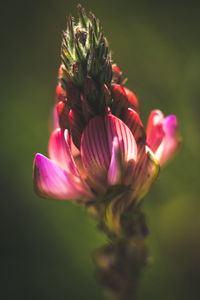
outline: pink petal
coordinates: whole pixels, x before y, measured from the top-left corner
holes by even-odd
[[[148,120],[146,133],[147,139],[146,141],[148,145],[154,153],[158,148],[162,141],[164,136],[164,133],[162,123],[164,117],[163,113],[159,110],[155,110],[151,112],[151,113]]]
[[[89,189],[82,181],[80,177],[74,175],[69,172],[67,172],[61,168],[55,163],[41,154],[37,154],[35,158],[34,165],[34,174],[33,172],[34,180],[34,187],[37,194],[42,197],[51,199],[62,200],[80,200],[85,198],[90,199],[92,195]]]
[[[85,168],[87,172],[92,185],[96,187],[105,188],[107,176],[107,171],[109,166],[111,155],[111,150],[108,146],[107,136],[105,127],[105,123],[103,117],[99,116],[95,116],[88,124],[85,128],[82,135],[81,144],[81,151],[82,161]]]
[[[118,138],[116,137],[114,137],[112,145],[112,153],[111,160],[108,172],[108,184],[112,185],[116,185],[121,183],[122,175],[122,168],[121,153]]]
[[[161,144],[157,150],[155,154],[155,155],[161,166],[162,166],[168,162],[175,154],[179,148],[181,142],[178,136],[178,122],[176,116],[172,115],[170,115],[165,118],[164,119],[162,123],[163,127],[163,130],[165,135]]]
[[[81,153],[83,164],[86,169],[89,176],[91,182],[97,187],[106,188],[106,180],[109,167],[111,171],[116,163],[115,152],[115,146],[113,149],[113,141],[116,136],[118,143],[117,148],[120,153],[120,155],[122,162],[122,168],[125,175],[123,179],[125,182],[127,178],[127,172],[129,177],[131,171],[133,174],[133,167],[136,160],[137,154],[137,146],[134,138],[130,130],[121,120],[109,113],[104,119],[100,116],[96,116],[89,122],[87,127],[84,129],[82,137],[81,146]],[[111,179],[111,174],[109,174],[109,181],[114,182],[117,180],[118,174],[115,179]]]
[[[70,146],[71,153],[73,157],[74,158],[78,156],[80,156],[80,151],[74,144],[72,138],[72,136],[69,137],[69,142],[68,143]]]
[[[122,121],[110,113],[105,117],[105,123],[107,132],[109,148],[111,152],[113,139],[116,136],[118,138],[120,150],[121,151],[122,163],[125,164],[130,160],[135,162],[136,161],[137,153],[137,145],[133,136],[133,135],[130,130],[123,121]]]
[[[130,108],[125,111],[123,118],[124,123],[128,126],[132,133],[137,143],[141,141],[145,141],[146,138],[144,128],[138,113],[134,110]]]
[[[50,132],[60,127],[59,124],[59,122],[57,110],[56,104],[53,108],[51,117],[50,118]]]
[[[79,174],[78,173],[78,172],[71,154],[69,146],[64,135],[64,131],[60,128],[59,128],[52,132],[49,142],[49,156],[51,160],[55,162],[62,168],[75,175]],[[66,136],[68,132],[66,129],[65,134]]]

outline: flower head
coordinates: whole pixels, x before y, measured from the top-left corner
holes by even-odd
[[[88,19],[83,9],[79,6],[79,23],[75,25],[73,20],[69,17],[67,30],[64,34],[61,53],[62,63],[59,69],[59,82],[56,89],[56,107],[54,111],[55,127],[51,135],[49,143],[49,159],[40,154],[36,155],[34,163],[34,185],[36,193],[45,198],[78,201],[84,203],[97,203],[100,199],[106,201],[110,215],[115,215],[119,218],[122,212],[143,197],[157,177],[160,167],[170,160],[179,147],[177,119],[172,115],[165,118],[160,110],[152,111],[149,118],[146,133],[140,118],[139,102],[135,94],[124,86],[122,78],[122,73],[116,64],[111,64],[111,56],[107,41],[103,34],[98,20],[91,13]]]
[[[43,197],[64,200],[72,199],[84,201],[94,201],[98,195],[104,195],[110,187],[121,186],[121,191],[129,190],[129,195],[132,199],[138,196],[147,184],[151,183],[154,179],[158,172],[159,166],[152,152],[145,142],[145,136],[144,129],[139,116],[134,110],[128,108],[124,115],[124,122],[109,111],[103,116],[97,115],[91,119],[84,129],[81,135],[80,150],[76,148],[67,129],[56,128],[51,135],[49,143],[49,159],[39,154],[36,155],[34,166],[34,181],[36,192]]]

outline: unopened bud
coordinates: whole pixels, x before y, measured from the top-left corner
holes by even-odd
[[[121,114],[123,114],[125,109],[131,108],[137,112],[139,112],[138,101],[134,93],[129,90],[130,89],[125,88],[121,85],[117,84],[113,84],[111,88],[111,91],[113,100],[111,109],[113,113],[117,115],[117,116],[121,116]]]
[[[129,107],[133,109],[137,112],[139,113],[139,103],[137,98],[135,94],[130,90],[124,87],[124,90],[127,96],[129,104]]]
[[[111,88],[112,100],[111,111],[117,116],[121,116],[122,113],[123,115],[124,110],[128,108],[128,101],[127,96],[123,87],[124,86],[122,86],[118,84],[113,84]]]
[[[65,101],[66,99],[66,91],[62,88],[61,84],[58,84],[56,88],[56,102],[58,103],[60,101]]]
[[[113,84],[114,83],[121,84],[122,80],[122,73],[118,66],[116,64],[112,64],[112,74],[113,72],[112,77]]]
[[[68,102],[59,101],[57,105],[57,111],[59,120],[59,124],[62,129],[67,129],[68,127],[68,116],[70,109],[68,104],[66,103]]]

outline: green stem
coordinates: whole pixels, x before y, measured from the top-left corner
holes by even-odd
[[[127,300],[136,299],[141,272],[146,265],[148,256],[146,244],[147,227],[145,221],[144,215],[139,211],[130,214],[131,217],[121,218],[120,224],[121,226],[121,232],[120,236],[113,235],[109,234],[110,242],[106,245],[95,252],[94,259],[96,266],[96,276],[103,287],[108,298],[114,300]],[[104,230],[108,234],[109,233]]]

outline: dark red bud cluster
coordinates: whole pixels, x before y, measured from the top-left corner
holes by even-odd
[[[80,87],[73,82],[68,82],[66,85],[62,86],[61,79],[56,88],[56,99],[59,124],[62,129],[68,129],[71,133],[73,141],[77,148],[80,148],[81,135],[84,128],[91,119],[96,115],[105,115],[109,108],[113,114],[122,119],[124,118],[124,114],[127,109],[131,108],[139,114],[139,108],[138,101],[134,93],[122,85],[122,73],[117,65],[113,63],[112,68],[112,82],[109,87],[103,82],[99,82],[89,76],[86,77],[84,86]],[[62,78],[65,70],[63,64],[59,69],[59,79]]]

